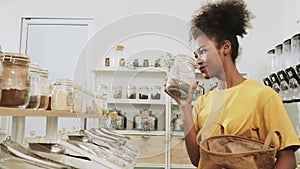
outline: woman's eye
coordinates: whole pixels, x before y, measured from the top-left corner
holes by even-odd
[[[206,50],[202,49],[200,49],[199,52],[200,55],[202,55],[206,53]]]

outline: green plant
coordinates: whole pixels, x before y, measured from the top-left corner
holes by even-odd
[[[171,67],[174,63],[174,59],[175,61],[176,56],[169,52],[167,52],[166,55],[160,57],[162,61],[162,65],[167,67],[168,69],[169,71]]]

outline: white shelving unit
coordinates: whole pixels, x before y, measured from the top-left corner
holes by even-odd
[[[127,68],[128,67],[114,68],[104,67],[97,70],[94,70],[95,88],[102,83],[108,87],[108,93],[112,94],[112,87],[117,84],[123,86],[122,94],[122,98],[118,99],[114,99],[112,95],[108,95],[108,109],[116,108],[126,113],[127,121],[127,130],[117,130],[117,132],[131,136],[133,145],[141,146],[141,153],[143,157],[137,161],[136,168],[169,168],[196,168],[190,164],[189,160],[182,164],[176,164],[172,158],[171,154],[177,151],[176,153],[182,160],[182,154],[188,160],[188,156],[181,151],[185,151],[184,139],[183,132],[173,132],[170,125],[171,121],[171,99],[167,96],[163,90],[163,86],[168,69],[151,67],[140,67],[135,69]],[[158,117],[158,127],[157,131],[137,131],[133,129],[132,124],[133,118],[139,111],[144,108],[152,110],[153,114]],[[127,99],[126,96],[127,85],[134,85],[137,87],[144,85],[148,86],[149,88],[155,85],[161,86],[161,98],[157,100],[148,99],[144,100],[138,98],[138,90],[136,99]],[[146,157],[148,151],[153,153],[153,156]],[[198,72],[196,77],[201,78]]]

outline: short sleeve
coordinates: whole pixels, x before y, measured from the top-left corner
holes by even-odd
[[[286,147],[292,146],[296,146],[298,149],[300,145],[298,137],[292,124],[287,113],[280,97],[278,94],[273,94],[267,101],[263,106],[262,117],[259,121],[260,121],[261,125],[259,132],[261,139],[265,140],[266,136],[267,136],[268,132],[272,131],[277,130],[279,131],[282,137],[282,142],[280,148],[281,149],[288,148]],[[279,146],[279,140],[278,138],[275,134],[272,139],[271,145],[272,144],[278,146]]]

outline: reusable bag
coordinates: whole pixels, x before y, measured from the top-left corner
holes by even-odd
[[[276,155],[278,148],[270,144],[273,134],[276,133],[279,139],[280,144],[281,146],[281,136],[279,131],[271,131],[267,136],[265,142],[258,141],[246,138],[240,136],[230,135],[224,135],[224,128],[220,123],[221,129],[221,135],[217,136],[213,136],[203,140],[199,142],[199,138],[201,138],[201,134],[203,130],[199,131],[197,141],[200,147],[200,169],[272,169],[275,163]]]

